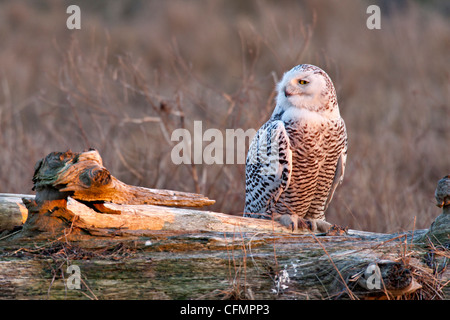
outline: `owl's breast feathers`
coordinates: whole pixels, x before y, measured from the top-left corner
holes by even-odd
[[[286,191],[275,206],[277,212],[284,211],[294,212],[300,216],[309,219],[324,219],[324,212],[330,202],[336,188],[343,179],[346,161],[347,141],[345,122],[340,118],[333,120],[327,120],[311,122],[294,120],[286,123],[286,130],[288,134],[292,152],[292,169],[291,182]]]
[[[279,121],[270,120],[260,128],[252,143],[248,154],[246,170],[246,203],[244,212],[266,214],[269,219],[273,213],[286,214],[296,213],[301,217],[313,219],[324,219],[324,212],[330,201],[337,186],[342,180],[345,168],[347,145],[347,138],[345,124],[342,118],[328,119],[314,112],[294,108],[282,114]],[[271,137],[271,144],[278,146],[278,159],[274,159],[273,150],[264,146],[260,143],[254,142],[261,140],[261,136]],[[266,170],[271,167],[278,168],[272,172]]]

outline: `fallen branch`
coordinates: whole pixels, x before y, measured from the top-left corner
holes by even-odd
[[[50,154],[36,164],[33,180],[34,184],[33,190],[37,192],[36,198],[37,202],[48,200],[67,198],[68,195],[77,200],[89,202],[110,202],[118,204],[147,204],[177,207],[199,207],[211,205],[216,202],[198,194],[167,190],[158,190],[128,185],[115,178],[103,165],[99,154],[95,149],[83,153],[63,152],[55,152]]]
[[[38,162],[34,178],[36,197],[25,195],[10,195],[1,197],[9,200],[0,203],[0,217],[2,203],[15,204],[4,216],[14,216],[13,229],[27,217],[22,231],[0,237],[3,250],[0,254],[0,298],[47,298],[73,298],[94,297],[100,299],[113,298],[180,299],[225,297],[267,299],[279,298],[312,299],[420,298],[425,299],[448,297],[449,272],[445,267],[449,255],[445,243],[448,235],[445,215],[428,230],[418,230],[394,235],[342,229],[326,234],[297,234],[273,221],[235,216],[194,208],[214,202],[201,195],[129,186],[117,180],[104,168],[97,152],[92,150],[84,153],[53,153]],[[67,289],[61,265],[62,261],[77,264],[89,286],[78,292]],[[51,271],[42,257],[52,258],[62,275]],[[124,246],[127,254],[104,255],[99,253]],[[437,244],[428,241],[436,230],[440,240]],[[378,286],[372,287],[369,277],[379,277]],[[448,202],[443,202],[443,215],[448,213]],[[379,273],[369,274],[370,266],[379,269]],[[180,204],[189,204],[192,208],[181,208]],[[22,209],[21,198],[26,207],[26,212]]]

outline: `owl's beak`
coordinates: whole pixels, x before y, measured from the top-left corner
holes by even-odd
[[[292,93],[288,91],[287,87],[285,87],[284,92],[286,98],[292,95]]]

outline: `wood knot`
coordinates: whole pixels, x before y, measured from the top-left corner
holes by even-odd
[[[91,168],[86,168],[79,176],[80,183],[87,187],[96,186],[103,186],[107,185],[111,183],[111,175],[110,173],[107,169],[96,166]]]
[[[385,277],[383,277],[384,283],[387,290],[392,291],[401,290],[407,287],[411,284],[412,278],[411,270],[400,263],[395,263],[391,264],[387,264],[384,268],[383,264],[381,267],[382,271],[382,274],[385,270]]]

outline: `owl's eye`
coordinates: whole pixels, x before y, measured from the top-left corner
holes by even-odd
[[[309,81],[304,80],[300,80],[297,82],[301,85],[305,85],[309,83]]]

